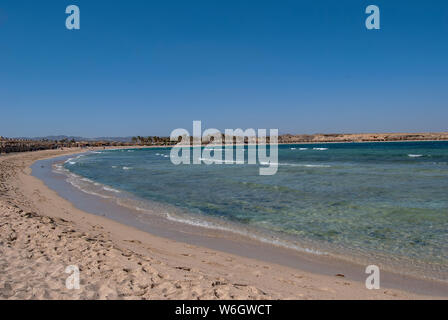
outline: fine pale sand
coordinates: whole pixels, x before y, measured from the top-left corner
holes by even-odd
[[[422,299],[433,298],[390,289],[366,290],[364,283],[348,280],[341,276],[328,276],[310,273],[274,264],[254,260],[158,237],[118,223],[108,219],[81,211],[49,189],[39,180],[31,175],[30,165],[37,160],[82,151],[78,149],[66,149],[0,156],[0,299]],[[68,265],[77,265],[80,270],[81,285],[79,290],[68,290],[65,284],[67,276],[65,270]]]

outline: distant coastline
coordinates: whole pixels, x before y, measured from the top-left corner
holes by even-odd
[[[347,134],[325,134],[303,135],[291,135],[287,134],[279,136],[279,143],[318,143],[341,142],[388,142],[411,141],[444,141],[448,140],[448,132],[441,132],[437,133],[369,133]]]
[[[117,147],[171,147],[177,144],[176,140],[171,142],[169,137],[160,137],[154,136],[144,137],[140,136],[136,137],[126,137],[87,139],[88,138],[59,136],[60,140],[50,140],[49,137],[35,138],[7,138],[0,136],[0,154],[44,150],[52,150],[64,148],[80,148]],[[301,134],[296,135],[288,134],[283,134],[278,137],[278,144],[307,144],[330,143],[351,143],[374,142],[407,142],[430,141],[448,141],[448,132],[439,132],[437,133],[369,133],[343,134],[311,134],[313,135]],[[249,144],[249,140],[254,140],[245,137],[245,144]],[[236,137],[232,137],[235,145],[236,143]],[[225,140],[225,136],[223,136],[223,144]],[[202,143],[205,145],[213,143]],[[269,143],[269,137],[267,139]]]

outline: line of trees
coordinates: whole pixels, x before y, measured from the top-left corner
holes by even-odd
[[[147,146],[154,145],[158,146],[162,145],[165,146],[175,145],[182,140],[180,136],[177,141],[171,141],[169,137],[150,136],[146,137],[142,136],[135,136],[131,138],[132,144],[137,144]],[[213,143],[214,139],[209,137],[207,138],[202,138],[203,143],[206,144]],[[238,142],[238,140],[236,136],[231,137],[234,144]],[[226,136],[222,133],[222,143],[226,143]],[[244,137],[244,143],[249,143],[251,139]],[[190,144],[193,144],[194,137],[189,136]],[[266,139],[267,143],[269,143],[270,138],[268,136]],[[254,137],[254,140],[257,141],[257,137]],[[186,137],[182,137],[187,141]]]
[[[136,137],[132,137],[132,141],[134,144],[147,145],[171,145],[175,144],[175,142],[171,142],[169,137],[150,136],[146,137],[140,136],[134,136]]]

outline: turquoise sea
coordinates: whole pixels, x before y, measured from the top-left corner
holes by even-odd
[[[270,239],[279,244],[313,252],[348,257],[356,261],[403,269],[410,273],[448,281],[448,142],[391,142],[387,143],[367,143],[279,145],[278,173],[272,176],[259,176],[259,165],[238,164],[188,165],[173,165],[169,159],[170,149],[161,148],[101,151],[74,157],[65,162],[62,169],[69,171],[72,184],[87,192],[106,197],[133,198],[141,209],[156,203],[174,219],[201,225],[201,221],[210,227],[224,227]]]

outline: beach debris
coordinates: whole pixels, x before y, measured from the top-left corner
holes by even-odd
[[[247,284],[235,283],[234,282],[233,286],[238,287],[247,287],[248,285]]]
[[[175,267],[175,269],[177,269],[187,271],[191,271],[191,268],[185,267],[179,266],[181,267]]]
[[[12,242],[16,240],[17,240],[17,233],[13,230],[8,236],[7,240],[10,242]]]
[[[34,212],[27,212],[23,215],[27,218],[31,218],[38,217],[38,215]]]

